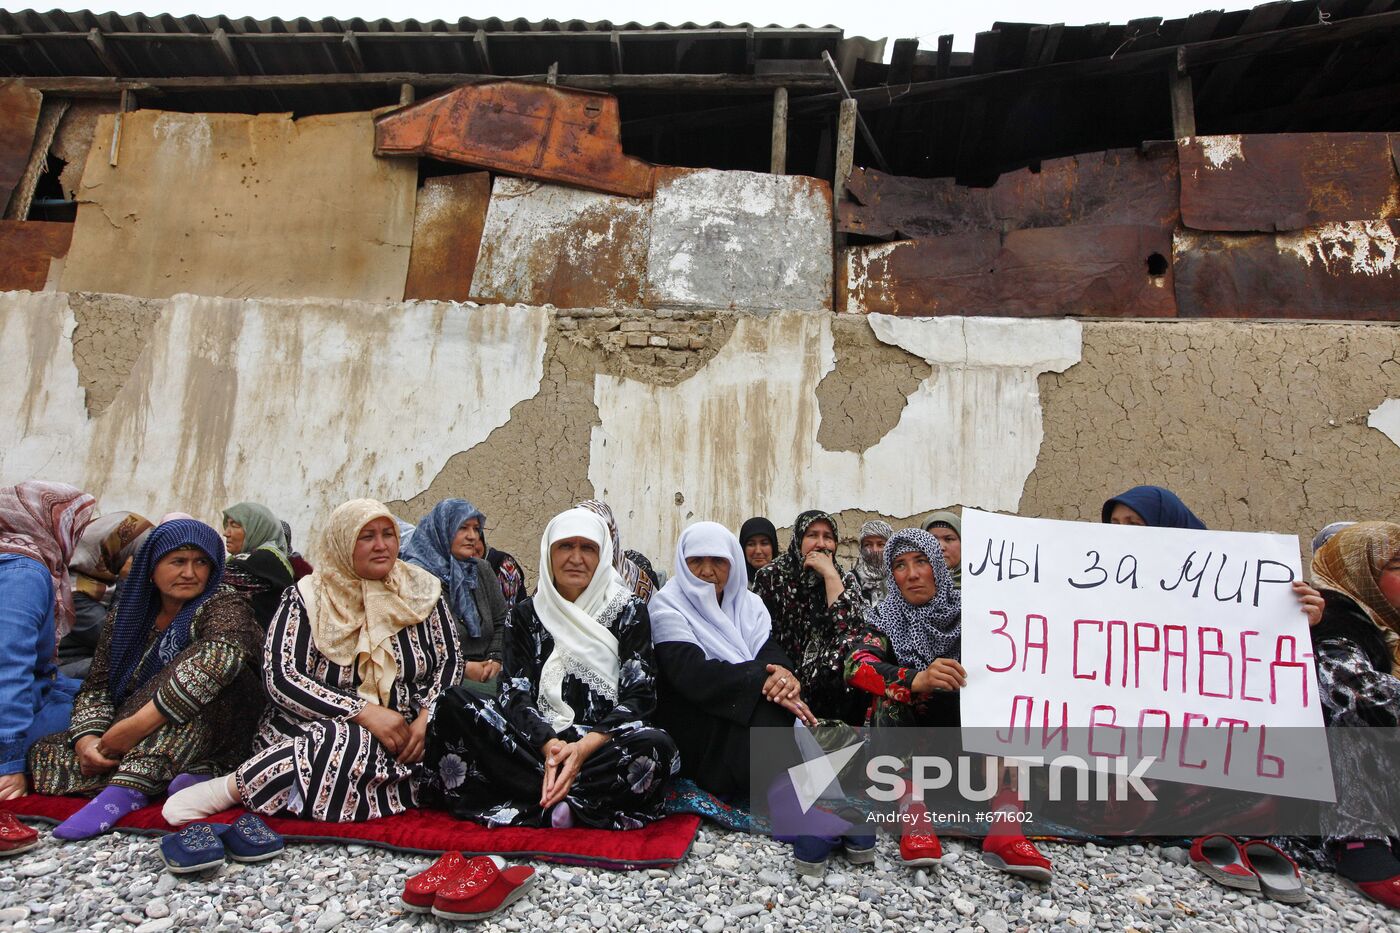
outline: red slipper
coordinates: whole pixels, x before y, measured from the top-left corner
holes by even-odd
[[[514,866],[498,870],[494,861],[488,860],[488,865],[480,874],[460,875],[440,888],[433,902],[432,913],[439,918],[460,921],[474,921],[488,918],[502,911],[525,895],[536,881],[535,869],[528,866]]]
[[[900,854],[902,863],[911,867],[931,867],[942,863],[943,852],[940,840],[931,827],[931,821],[926,808],[922,803],[913,803],[904,811],[908,822],[900,840]]]
[[[983,844],[983,861],[995,868],[1017,876],[1048,883],[1052,877],[1052,864],[1024,834],[1009,834],[999,833],[985,837]]]
[[[1384,880],[1368,882],[1356,882],[1343,879],[1345,884],[1355,889],[1366,897],[1381,904],[1400,910],[1400,874]]]
[[[38,831],[22,823],[12,814],[7,811],[0,811],[0,857],[15,855],[35,848],[39,843],[39,835]]]
[[[1261,892],[1259,877],[1250,867],[1239,842],[1227,834],[1211,834],[1195,839],[1190,851],[1190,863],[1199,871],[1216,882],[1228,887],[1255,892]]]
[[[480,856],[466,859],[458,850],[441,855],[426,871],[412,877],[406,882],[401,897],[406,907],[415,912],[430,913],[437,892],[447,883],[466,874],[479,875],[487,865],[494,871],[496,867],[489,857]]]

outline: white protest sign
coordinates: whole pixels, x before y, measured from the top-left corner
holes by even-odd
[[[1326,801],[1335,800],[1307,621],[1290,583],[1301,577],[1297,539],[1281,535],[1155,528],[1020,518],[966,509],[962,519],[962,660],[968,676],[960,703],[965,746],[972,751],[1020,757],[1093,756],[1098,768],[1111,769],[1114,761],[1154,759],[1146,777]]]

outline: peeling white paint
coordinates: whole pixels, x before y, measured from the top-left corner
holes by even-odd
[[[831,308],[831,203],[826,191],[803,177],[750,172],[698,170],[662,173],[656,189],[646,271],[645,305],[658,308],[727,308],[816,311]]]
[[[1368,426],[1379,431],[1400,447],[1400,399],[1387,399],[1370,412],[1367,422]]]
[[[1224,169],[1234,160],[1244,161],[1242,135],[1199,136],[1194,139],[1199,146],[1206,160],[1212,169]]]
[[[917,244],[912,241],[898,241],[851,248],[846,251],[846,263],[847,290],[845,312],[850,313],[864,313],[868,302],[878,296],[886,295],[891,292],[886,257],[901,249],[917,249]],[[887,270],[881,277],[872,277],[870,270],[873,265]]]
[[[1370,276],[1385,276],[1400,271],[1397,261],[1400,249],[1396,234],[1387,220],[1330,223],[1294,232],[1276,234],[1276,244],[1280,254],[1291,253],[1309,266],[1315,261],[1321,262],[1325,270],[1332,274],[1356,274]]]
[[[923,357],[934,367],[931,375],[913,391],[896,427],[865,453],[826,450],[816,441],[821,422],[815,389],[836,364],[829,317],[787,312],[761,319],[741,318],[725,347],[697,373],[675,387],[663,388],[605,374],[595,377],[594,396],[601,420],[591,437],[589,475],[596,494],[610,502],[631,545],[668,565],[679,530],[691,522],[709,518],[736,529],[749,515],[764,514],[783,526],[805,508],[862,509],[893,515],[910,515],[952,503],[1014,512],[1037,457],[1043,435],[1037,378],[1042,372],[1062,371],[1080,360],[1083,330],[1077,321],[941,317],[917,319],[870,315],[878,339]]]
[[[201,163],[208,157],[212,144],[212,130],[207,114],[161,113],[156,119],[154,125],[154,135],[163,142],[180,152],[182,157]]]
[[[214,522],[225,505],[245,499],[261,501],[296,528],[301,542],[338,503],[352,497],[408,498],[424,489],[452,456],[475,446],[508,420],[512,406],[539,393],[549,313],[537,308],[418,302],[388,305],[323,300],[265,301],[176,296],[166,303],[129,377],[105,413],[89,421],[71,347],[74,319],[65,294],[0,294],[0,331],[7,346],[49,347],[43,358],[3,370],[0,386],[8,398],[35,399],[28,429],[21,404],[0,415],[0,485],[34,477],[72,482],[93,492],[107,509],[129,508],[150,516],[178,509]],[[49,320],[59,339],[45,340]]]
[[[86,450],[87,424],[85,396],[72,355],[72,337],[76,322],[65,294],[52,292],[0,292],[0,347],[6,348],[7,365],[0,366],[0,396],[7,400],[0,418],[0,485],[8,485],[26,478],[41,477],[72,481],[82,475],[74,471]]]
[[[477,299],[556,304],[561,307],[741,309],[754,311],[830,309],[832,288],[830,199],[827,190],[810,178],[712,170],[667,170],[659,175],[654,199],[637,199],[506,177],[495,179],[470,295]]]

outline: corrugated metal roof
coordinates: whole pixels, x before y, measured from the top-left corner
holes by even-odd
[[[31,76],[190,77],[241,74],[434,73],[542,74],[555,62],[565,74],[748,73],[753,59],[819,59],[822,51],[834,51],[843,36],[839,27],[793,27],[687,23],[679,25],[545,20],[460,19],[456,20],[267,19],[75,12],[0,11],[0,73]]]

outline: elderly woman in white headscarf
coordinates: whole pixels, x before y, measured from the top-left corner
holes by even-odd
[[[357,498],[338,507],[329,518],[316,571],[288,589],[267,632],[264,666],[266,687],[272,702],[263,714],[251,757],[232,773],[187,788],[169,797],[162,813],[174,826],[215,813],[239,803],[263,815],[283,814],[330,822],[353,822],[399,813],[417,805],[429,716],[440,692],[461,682],[463,669],[456,626],[436,575],[399,560],[399,531],[393,515],[378,501]]]
[[[649,725],[657,703],[651,630],[647,607],[614,570],[611,535],[603,518],[588,509],[574,507],[551,520],[542,537],[537,591],[515,605],[506,627],[499,695],[493,702],[460,687],[447,692],[438,704],[429,730],[427,762],[454,815],[491,826],[513,825],[633,829],[660,817],[664,782],[680,767],[675,744],[665,732]]]
[[[792,726],[795,717],[814,725],[816,720],[801,698],[801,685],[791,669],[795,667],[772,634],[771,617],[762,599],[748,590],[743,548],[734,534],[718,523],[705,521],[687,527],[678,539],[674,575],[649,603],[655,652],[660,676],[658,722],[674,739],[681,752],[682,774],[718,796],[747,795],[750,777],[750,728]]]

